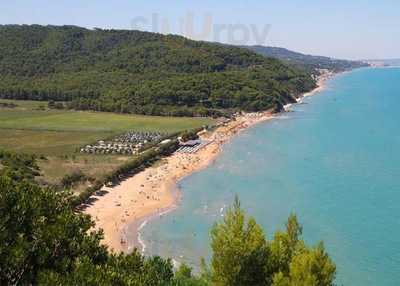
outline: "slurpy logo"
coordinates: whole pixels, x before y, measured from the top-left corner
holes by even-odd
[[[176,21],[172,21],[171,19],[162,16],[157,13],[153,13],[150,17],[142,17],[144,16],[135,17],[131,22],[131,29],[136,30],[149,31],[164,34],[178,34],[191,39],[204,41],[219,42],[223,42],[234,45],[248,45],[252,44],[259,45],[265,45],[271,26],[268,24],[263,25],[249,24],[242,24],[238,23],[234,24],[219,24],[215,23],[212,14],[207,13],[200,17],[196,17],[195,13],[186,13],[186,15]]]

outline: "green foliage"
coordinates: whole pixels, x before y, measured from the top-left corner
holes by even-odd
[[[273,239],[270,244],[271,254],[271,259],[270,272],[274,273],[278,272],[282,272],[287,275],[289,272],[290,263],[295,255],[303,250],[305,246],[304,245],[303,241],[300,240],[302,233],[302,228],[299,224],[295,215],[291,215],[288,220],[285,232],[279,231],[276,232]]]
[[[213,255],[211,264],[212,270],[212,278],[216,285],[264,285],[266,276],[266,267],[268,262],[269,252],[263,231],[253,218],[246,220],[237,197],[233,206],[226,214],[222,223],[214,225],[211,234],[212,241],[211,246],[213,251]]]
[[[183,142],[185,142],[191,140],[195,140],[199,138],[198,133],[204,129],[202,128],[196,128],[198,129],[190,130],[186,131],[181,134],[181,138]]]
[[[157,115],[196,116],[220,115],[232,109],[255,111],[270,109],[280,110],[285,103],[292,102],[296,96],[314,87],[315,83],[308,74],[283,64],[278,60],[265,58],[245,49],[228,46],[189,40],[182,37],[135,31],[113,30],[92,30],[71,26],[58,27],[33,25],[29,26],[6,25],[0,27],[0,98],[65,101],[68,107],[76,109]]]
[[[211,264],[208,277],[215,285],[228,286],[264,285],[283,286],[333,286],[336,270],[335,266],[325,251],[322,243],[313,248],[308,248],[301,238],[302,228],[294,215],[289,216],[285,232],[277,232],[272,241],[267,241],[261,229],[252,218],[246,218],[236,197],[233,207],[229,209],[222,222],[215,224],[211,232],[213,254]]]
[[[164,286],[171,282],[174,275],[171,261],[162,259],[158,257],[145,258],[135,251],[131,254],[127,255],[119,255],[111,254],[105,263],[99,264],[95,264],[87,257],[83,257],[82,259],[78,259],[70,272],[65,274],[61,274],[54,271],[48,271],[40,273],[38,281],[40,285],[46,285],[50,286],[57,285],[81,285],[90,286],[105,285],[103,286],[114,285],[153,286]]]
[[[0,257],[0,285],[25,285],[35,281],[39,273],[51,269],[59,273],[68,273],[78,257],[89,256],[92,262],[99,262],[106,259],[106,250],[98,245],[102,235],[94,232],[88,234],[89,230],[93,225],[89,217],[81,214],[75,214],[69,206],[68,197],[64,194],[41,188],[32,183],[19,183],[6,176],[0,176]]]
[[[0,180],[0,285],[127,285],[160,286],[172,282],[173,271],[171,262],[158,257],[144,258],[136,251],[129,255],[118,255],[107,252],[106,248],[100,245],[102,232],[89,231],[94,225],[89,216],[73,212],[69,202],[70,194],[41,188],[31,181],[21,182],[10,177],[6,174],[1,174]]]
[[[304,249],[293,257],[289,267],[290,269],[288,274],[286,275],[280,272],[274,275],[273,286],[331,286],[335,276],[336,268],[325,251],[323,244],[321,243],[314,248],[310,249]]]
[[[65,175],[61,180],[61,183],[62,187],[67,189],[72,188],[75,184],[88,180],[88,179],[84,173],[80,170],[76,170],[70,174]]]
[[[174,279],[172,284],[171,282],[171,286],[205,286],[209,285],[204,279],[196,277],[192,275],[192,269],[186,265],[182,264],[175,273]]]
[[[34,155],[21,154],[17,154],[5,151],[0,150],[0,175],[6,175],[10,177],[15,180],[32,180],[35,176],[39,175],[39,169],[36,163],[36,159]]]
[[[175,274],[176,278],[179,279],[188,279],[192,277],[192,269],[188,266],[185,264],[181,264]]]

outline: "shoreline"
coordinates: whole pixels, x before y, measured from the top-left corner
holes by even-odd
[[[94,201],[84,212],[91,215],[96,224],[95,229],[104,229],[104,238],[102,242],[115,252],[131,252],[136,248],[144,254],[146,246],[141,236],[141,231],[150,220],[160,217],[178,208],[182,197],[182,193],[178,186],[179,181],[211,165],[220,154],[222,146],[238,133],[259,123],[274,119],[277,115],[270,112],[260,112],[244,114],[210,132],[204,134],[200,137],[211,142],[193,154],[177,153],[162,159],[160,163],[150,167],[112,188],[103,187],[103,194],[93,197]],[[326,71],[317,79],[317,87],[313,90],[300,96],[297,100],[299,104],[303,98],[311,96],[325,89],[326,83],[334,74]],[[287,111],[294,104],[290,104],[285,107],[283,112]]]
[[[125,236],[124,238],[126,242],[126,246],[124,250],[125,252],[130,253],[136,248],[144,255],[146,249],[146,245],[142,239],[141,230],[152,220],[158,218],[156,217],[161,217],[173,211],[179,207],[179,203],[182,197],[178,186],[174,186],[169,190],[175,198],[175,201],[173,205],[166,207],[144,217],[143,218],[128,224],[124,228],[123,232]]]

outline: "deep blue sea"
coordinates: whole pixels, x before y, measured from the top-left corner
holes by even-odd
[[[306,98],[303,103],[293,107],[293,112],[287,113],[272,121],[263,123],[245,131],[223,146],[223,153],[212,166],[187,178],[180,182],[183,196],[179,209],[153,221],[143,229],[142,238],[147,245],[146,253],[166,256],[195,265],[199,265],[199,257],[210,257],[209,230],[215,220],[221,219],[221,214],[233,201],[235,194],[239,195],[244,209],[262,225],[270,238],[276,229],[282,229],[290,213],[296,213],[304,228],[304,237],[308,243],[314,244],[322,240],[337,265],[337,284],[360,286],[400,286],[400,68],[362,69],[340,75],[329,81],[326,89],[315,96]]]

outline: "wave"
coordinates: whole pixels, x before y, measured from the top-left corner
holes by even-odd
[[[141,232],[147,224],[148,224],[149,220],[156,218],[157,216],[161,218],[163,216],[174,210],[176,207],[177,206],[172,206],[174,207],[168,208],[153,215],[144,220],[137,229],[137,241],[141,248],[141,252],[143,256],[144,255],[147,247],[142,236],[142,232]]]
[[[141,252],[143,256],[144,254],[146,249],[146,245],[143,240],[142,237],[141,230],[147,225],[148,221],[149,220],[144,220],[140,226],[139,226],[137,235],[138,243],[139,243],[141,247]]]

